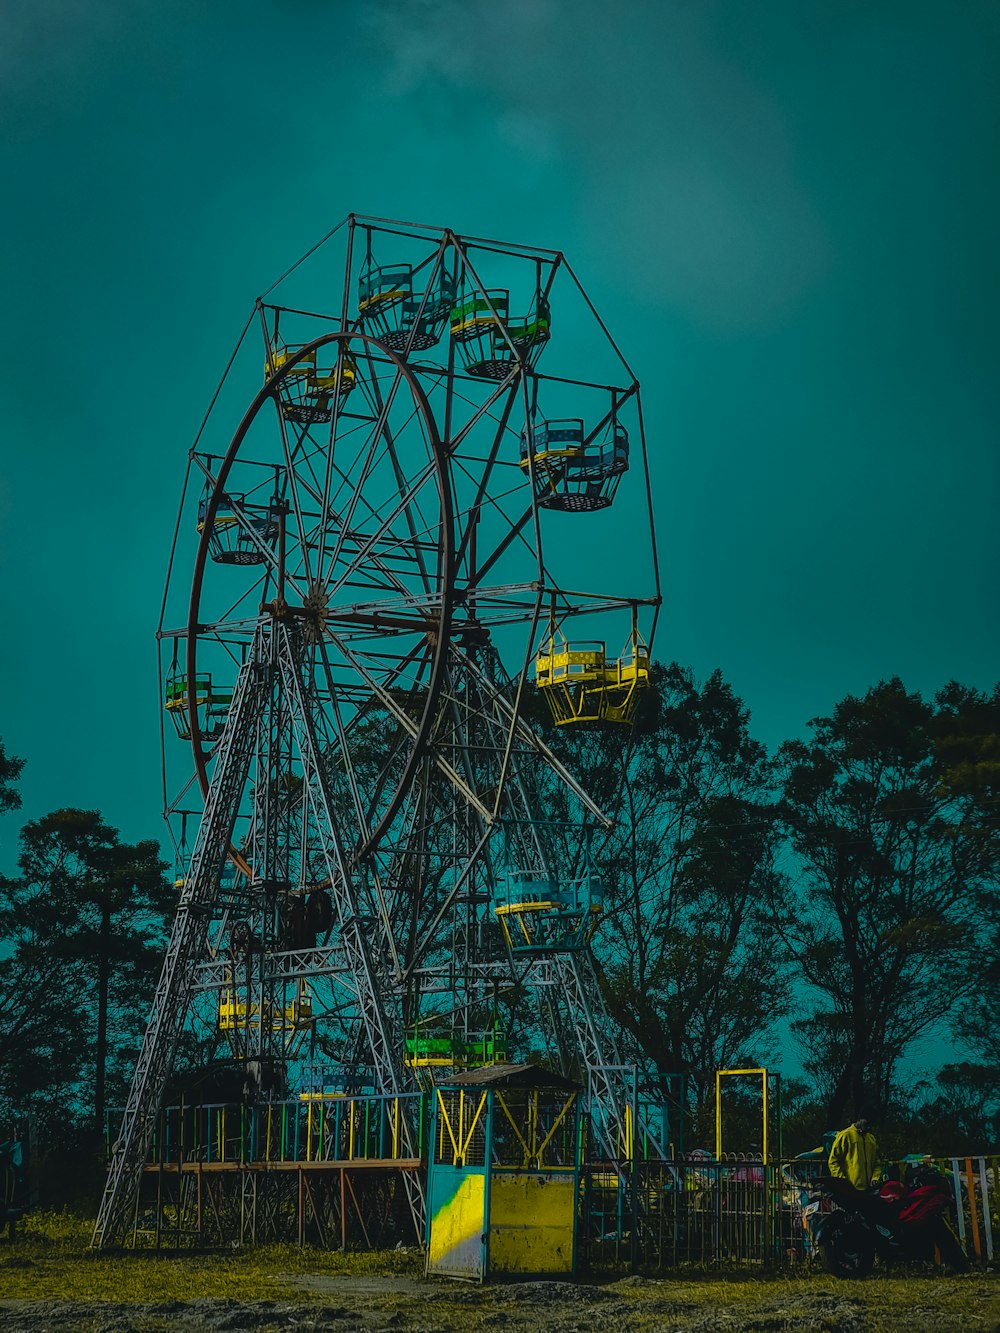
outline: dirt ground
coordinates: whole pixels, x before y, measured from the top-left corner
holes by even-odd
[[[287,1299],[245,1301],[209,1298],[152,1302],[5,1299],[0,1281],[0,1327],[8,1333],[84,1330],[88,1333],[164,1333],[168,1330],[313,1330],[360,1331],[405,1330],[409,1333],[471,1333],[480,1330],[580,1333],[591,1330],[618,1333],[677,1330],[707,1333],[742,1330],[793,1331],[797,1333],[882,1333],[888,1331],[1000,1330],[1000,1276],[977,1274],[954,1278],[873,1278],[853,1284],[819,1276],[749,1281],[626,1278],[608,1283],[521,1282],[482,1288],[415,1277],[296,1272],[272,1274],[276,1289],[285,1288]]]

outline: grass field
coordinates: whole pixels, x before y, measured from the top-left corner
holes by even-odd
[[[551,1283],[523,1282],[482,1288],[421,1278],[422,1262],[417,1253],[345,1254],[282,1245],[229,1253],[178,1255],[147,1253],[106,1256],[87,1252],[91,1224],[76,1217],[52,1214],[32,1217],[14,1245],[0,1244],[0,1324],[6,1331],[79,1329],[101,1333],[158,1333],[170,1329],[413,1329],[428,1333],[491,1329],[569,1332],[583,1330],[741,1330],[841,1330],[845,1333],[879,1333],[883,1330],[997,1330],[1000,1326],[1000,1275],[878,1277],[851,1284],[818,1274],[753,1278],[685,1275],[662,1278],[628,1277],[610,1282]]]

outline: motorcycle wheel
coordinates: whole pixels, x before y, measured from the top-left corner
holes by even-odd
[[[871,1272],[875,1261],[875,1244],[870,1234],[859,1229],[852,1228],[837,1233],[819,1244],[818,1251],[821,1264],[825,1271],[834,1276],[850,1279],[863,1278]]]

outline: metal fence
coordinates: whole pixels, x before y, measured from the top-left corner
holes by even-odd
[[[579,1153],[583,1160],[578,1235],[580,1261],[593,1270],[793,1267],[807,1264],[813,1256],[805,1210],[814,1181],[827,1173],[823,1156],[763,1162],[759,1157],[732,1155],[715,1158],[698,1151],[665,1159],[645,1155],[649,1145],[638,1137],[622,1143],[622,1155],[614,1160],[593,1160],[598,1138],[582,1129],[560,1146],[560,1159]],[[167,1107],[159,1114],[145,1191],[183,1190],[182,1175],[197,1173],[199,1191],[212,1172],[210,1190],[223,1191],[222,1172],[246,1176],[295,1170],[298,1174],[297,1236],[306,1236],[305,1216],[320,1215],[319,1206],[306,1207],[316,1172],[362,1168],[425,1170],[427,1151],[427,1099],[421,1094],[349,1097],[309,1092],[296,1099],[256,1106],[226,1104]],[[952,1227],[973,1264],[988,1265],[1000,1259],[1000,1155],[936,1158],[934,1164],[952,1183]],[[358,1197],[353,1203],[364,1244],[374,1243],[368,1205]],[[349,1209],[342,1199],[339,1214],[328,1224],[345,1237]],[[356,1189],[349,1176],[339,1183],[341,1195]],[[412,1128],[410,1137],[402,1133],[404,1118]],[[902,1173],[913,1159],[896,1164]]]
[[[151,1164],[166,1165],[200,1162],[206,1164],[305,1164],[336,1160],[350,1161],[391,1160],[423,1156],[424,1100],[419,1094],[344,1096],[305,1093],[297,1099],[254,1105],[227,1103],[166,1107],[159,1114],[151,1148]],[[406,1130],[415,1131],[415,1142]]]
[[[719,1161],[692,1155],[667,1161],[640,1161],[636,1163],[591,1163],[585,1167],[580,1234],[584,1261],[593,1270],[631,1268],[664,1270],[688,1266],[720,1268],[803,1266],[811,1259],[811,1244],[804,1213],[813,1182],[827,1171],[824,1159],[791,1159],[765,1164],[759,1159],[731,1155]],[[951,1179],[955,1198],[951,1223],[972,1262],[984,1265],[996,1261],[995,1239],[1000,1231],[1000,1157],[938,1159],[935,1165]]]
[[[997,1259],[996,1239],[1000,1232],[1000,1156],[990,1157],[974,1157],[952,1158],[938,1165],[950,1167],[956,1201],[956,1232],[966,1251],[976,1262],[992,1263]]]

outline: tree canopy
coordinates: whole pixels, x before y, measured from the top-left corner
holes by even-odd
[[[24,767],[24,760],[7,753],[3,741],[0,739],[0,814],[19,808],[21,804],[21,796],[15,785]]]
[[[644,693],[633,731],[552,731],[546,738],[569,759],[587,787],[614,805],[618,818],[613,832],[594,843],[594,859],[606,882],[606,909],[593,946],[603,968],[608,1006],[640,1057],[650,1062],[662,1078],[683,1074],[694,1104],[704,1104],[719,1064],[759,1057],[788,1005],[788,990],[767,908],[779,884],[771,790],[771,768],[765,747],[750,734],[748,711],[718,671],[700,686],[690,671],[676,664],[653,666],[652,688]]]
[[[829,715],[810,722],[811,739],[790,741],[780,749],[781,819],[795,859],[789,895],[777,904],[776,918],[791,964],[816,1006],[797,1022],[809,1052],[805,1066],[826,1098],[831,1123],[842,1123],[867,1100],[890,1104],[900,1062],[918,1039],[941,1026],[976,986],[976,971],[968,966],[970,950],[981,937],[983,904],[991,895],[997,852],[983,802],[983,781],[973,781],[974,755],[996,753],[986,699],[952,685],[928,702],[893,677],[859,697],[847,696]]]
[[[625,1058],[641,1062],[672,1101],[684,1076],[689,1110],[709,1107],[715,1069],[762,1062],[781,1054],[789,1019],[804,1048],[805,1081],[795,1081],[790,1103],[810,1134],[842,1123],[873,1099],[929,1142],[953,1150],[981,1150],[1000,1130],[1000,1059],[995,1020],[1000,1008],[1000,687],[986,693],[952,682],[928,700],[893,678],[844,699],[771,756],[752,731],[748,710],[718,671],[701,683],[677,663],[655,665],[632,728],[557,728],[544,716],[538,695],[526,697],[529,719],[616,823],[592,838],[593,867],[605,879],[605,908],[593,942],[606,1001],[625,1038]],[[0,878],[0,1115],[35,1114],[99,1129],[106,1106],[123,1097],[155,982],[174,902],[156,841],[129,843],[96,811],[62,809],[24,824],[15,875]],[[0,813],[18,808],[22,761],[0,745]],[[950,1033],[958,1043],[954,1058],[928,1070],[908,1063],[921,1038],[942,1041]],[[556,828],[571,812],[566,788],[556,780],[530,796]],[[521,1002],[511,1030],[536,1031]],[[372,773],[382,768],[377,727],[371,737]]]
[[[110,1075],[116,1096],[121,1096],[162,954],[165,916],[173,905],[156,841],[129,844],[95,811],[63,809],[26,824],[20,834],[19,876],[0,880],[0,931],[9,951],[0,961],[0,1054],[5,1072],[2,1093],[7,1101],[85,1106],[99,1129],[102,1125]]]

